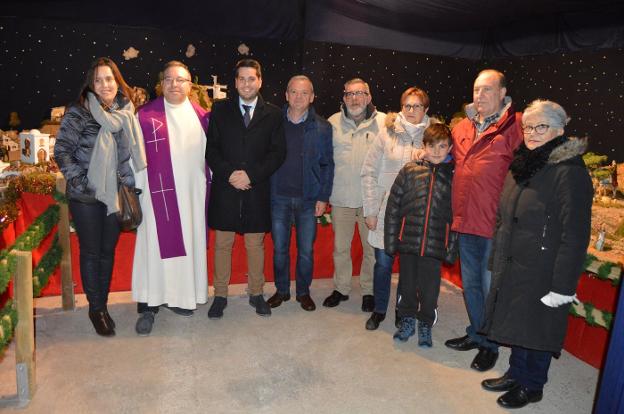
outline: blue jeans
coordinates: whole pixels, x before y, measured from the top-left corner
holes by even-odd
[[[291,225],[295,225],[297,248],[296,277],[296,296],[309,295],[309,288],[312,280],[313,268],[313,246],[316,234],[315,201],[306,201],[300,198],[285,197],[277,195],[272,197],[271,204],[272,226],[272,236],[274,247],[274,256],[273,260],[275,285],[278,292],[284,294],[290,294],[290,255]]]
[[[548,373],[553,353],[548,351],[542,351],[529,349],[516,346],[512,346],[509,361],[510,366],[507,372],[509,376],[517,381],[521,385],[531,390],[538,391],[542,390],[548,379]]]
[[[375,303],[374,312],[385,314],[387,311],[389,301],[391,285],[392,268],[395,257],[387,255],[383,249],[375,248],[374,251],[375,256],[373,287],[373,291]]]
[[[487,266],[493,240],[476,235],[460,233],[459,238],[459,249],[461,268],[461,273],[464,297],[470,324],[465,330],[471,339],[479,344],[479,346],[496,350],[499,346],[487,340],[485,336],[477,333],[482,328],[484,323],[485,303],[490,288],[491,280],[491,272],[487,270]]]

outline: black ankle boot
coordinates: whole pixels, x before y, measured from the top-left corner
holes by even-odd
[[[114,329],[116,328],[116,325],[114,321],[110,315],[107,309],[104,310],[105,316],[110,326]]]
[[[89,311],[89,317],[92,323],[94,328],[99,335],[107,337],[114,336],[115,332],[114,327],[110,323],[106,315],[107,312],[103,310],[97,311]]]

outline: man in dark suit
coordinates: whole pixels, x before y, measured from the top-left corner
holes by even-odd
[[[271,230],[270,201],[270,177],[278,169],[285,159],[286,149],[281,109],[264,101],[259,93],[262,82],[261,66],[255,59],[242,59],[235,66],[235,84],[238,94],[235,98],[215,103],[211,115],[207,138],[206,159],[213,172],[213,181],[211,189],[208,218],[209,226],[215,230],[215,264],[214,277],[215,297],[207,316],[212,319],[220,319],[227,304],[228,286],[231,274],[231,254],[236,232],[244,234],[248,266],[248,288],[250,296],[249,302],[260,316],[271,316],[271,310],[263,296],[264,272],[264,235]]]

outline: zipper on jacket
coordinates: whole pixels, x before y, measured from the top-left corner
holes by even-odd
[[[550,217],[550,215],[547,215],[546,220],[543,227],[542,242],[541,250],[547,250],[547,248],[545,245],[546,234],[547,234],[548,221]]]
[[[399,236],[399,240],[402,241],[402,238],[405,224],[406,218],[407,217],[403,217],[400,231]]]
[[[445,225],[445,248],[448,248],[449,230],[449,225],[447,222]]]
[[[431,173],[431,177],[430,181],[428,198],[427,203],[425,219],[423,234],[421,244],[421,250],[420,255],[423,256],[424,254],[425,244],[427,236],[428,224],[429,217],[430,211],[430,205],[431,203],[433,186],[435,181],[435,173],[437,166],[433,166]]]

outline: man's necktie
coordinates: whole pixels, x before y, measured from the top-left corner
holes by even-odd
[[[244,110],[244,114],[243,118],[245,127],[248,127],[249,123],[250,123],[251,119],[250,111],[251,107],[250,105],[242,105],[242,106]]]

